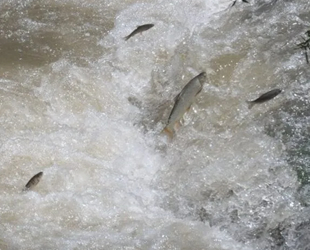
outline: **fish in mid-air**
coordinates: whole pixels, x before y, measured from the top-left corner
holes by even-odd
[[[202,72],[187,83],[180,93],[179,93],[175,99],[175,103],[168,119],[168,122],[166,126],[163,130],[170,138],[172,138],[175,131],[175,126],[178,125],[185,112],[189,110],[192,104],[195,100],[195,97],[199,94],[203,87],[204,82],[205,82],[207,77],[205,72]]]
[[[235,0],[231,6],[232,7],[236,4],[237,0]],[[242,2],[249,3],[247,0],[242,0]]]
[[[282,90],[278,89],[274,89],[272,90],[267,92],[263,94],[256,99],[252,101],[247,101],[248,105],[249,105],[248,108],[250,109],[256,104],[263,103],[267,101],[272,99],[282,92]]]
[[[137,26],[137,27],[134,31],[127,36],[123,38],[126,40],[126,41],[133,36],[139,33],[143,33],[142,32],[147,30],[153,27],[155,25],[153,24],[143,24],[145,25]]]
[[[39,172],[30,179],[25,186],[25,188],[23,190],[25,191],[32,188],[37,185],[40,181],[43,175],[43,172]]]

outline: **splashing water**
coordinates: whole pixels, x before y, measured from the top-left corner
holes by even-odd
[[[305,31],[309,29],[308,0],[282,1],[253,0],[249,4],[239,1],[231,8],[232,1],[192,0],[150,1],[111,1],[5,0],[0,3],[0,81],[1,159],[0,249],[219,249],[309,249],[310,216],[308,207],[310,203],[309,174],[309,102],[307,96],[310,87],[309,68],[305,61],[303,52],[295,49]],[[208,79],[189,112],[185,114],[182,125],[171,142],[160,133],[166,123],[175,97],[188,81],[202,71],[207,71]],[[284,90],[279,96],[249,110],[246,102],[276,87]],[[27,192],[22,192],[23,187],[32,176],[40,171],[45,172],[39,184]],[[138,25],[153,23],[154,27],[125,41],[124,37],[129,35]]]

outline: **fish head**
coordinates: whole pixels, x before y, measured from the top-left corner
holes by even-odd
[[[280,89],[274,89],[273,92],[274,95],[276,96],[282,92],[282,90]]]
[[[137,28],[148,30],[147,29],[153,28],[152,27],[155,25],[153,24],[143,24],[145,25],[137,26]]]
[[[207,79],[207,75],[206,72],[201,72],[203,73],[200,73],[197,77],[199,80],[202,85]]]

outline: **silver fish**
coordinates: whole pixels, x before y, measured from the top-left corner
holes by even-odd
[[[191,81],[187,83],[180,93],[177,96],[175,100],[176,100],[173,108],[170,114],[167,125],[166,126],[163,130],[170,138],[172,138],[175,131],[175,125],[179,123],[185,112],[189,110],[192,104],[195,100],[195,97],[199,94],[202,89],[203,85],[206,80],[206,73],[202,72],[191,80]]]
[[[43,172],[39,172],[30,179],[25,186],[24,190],[23,188],[24,191],[32,188],[38,184],[41,179],[43,175]]]
[[[263,94],[256,99],[252,101],[247,101],[248,105],[249,105],[248,108],[250,109],[256,104],[263,103],[267,101],[272,99],[282,92],[282,90],[278,89],[274,89],[272,90],[267,92]]]
[[[126,40],[126,41],[133,36],[139,33],[143,33],[142,32],[147,30],[153,27],[155,25],[153,24],[143,24],[145,25],[137,26],[137,27],[134,31],[127,36],[123,38]]]

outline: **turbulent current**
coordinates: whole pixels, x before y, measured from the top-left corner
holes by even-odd
[[[310,69],[306,56],[307,49],[296,46],[308,39],[306,32],[310,29],[309,0],[251,0],[247,3],[243,1],[216,0],[1,0],[0,5],[0,202],[0,250],[104,249],[175,250],[310,250],[310,142],[310,111],[309,107]],[[161,133],[166,124],[176,96],[191,79],[204,70],[207,74],[207,80],[193,105],[184,116],[172,141]],[[249,109],[246,101],[255,99],[262,94],[277,88],[283,91],[275,98]],[[22,191],[30,178],[40,172],[44,172],[40,182],[30,190]],[[125,41],[125,37],[142,24],[155,24],[151,28]]]

